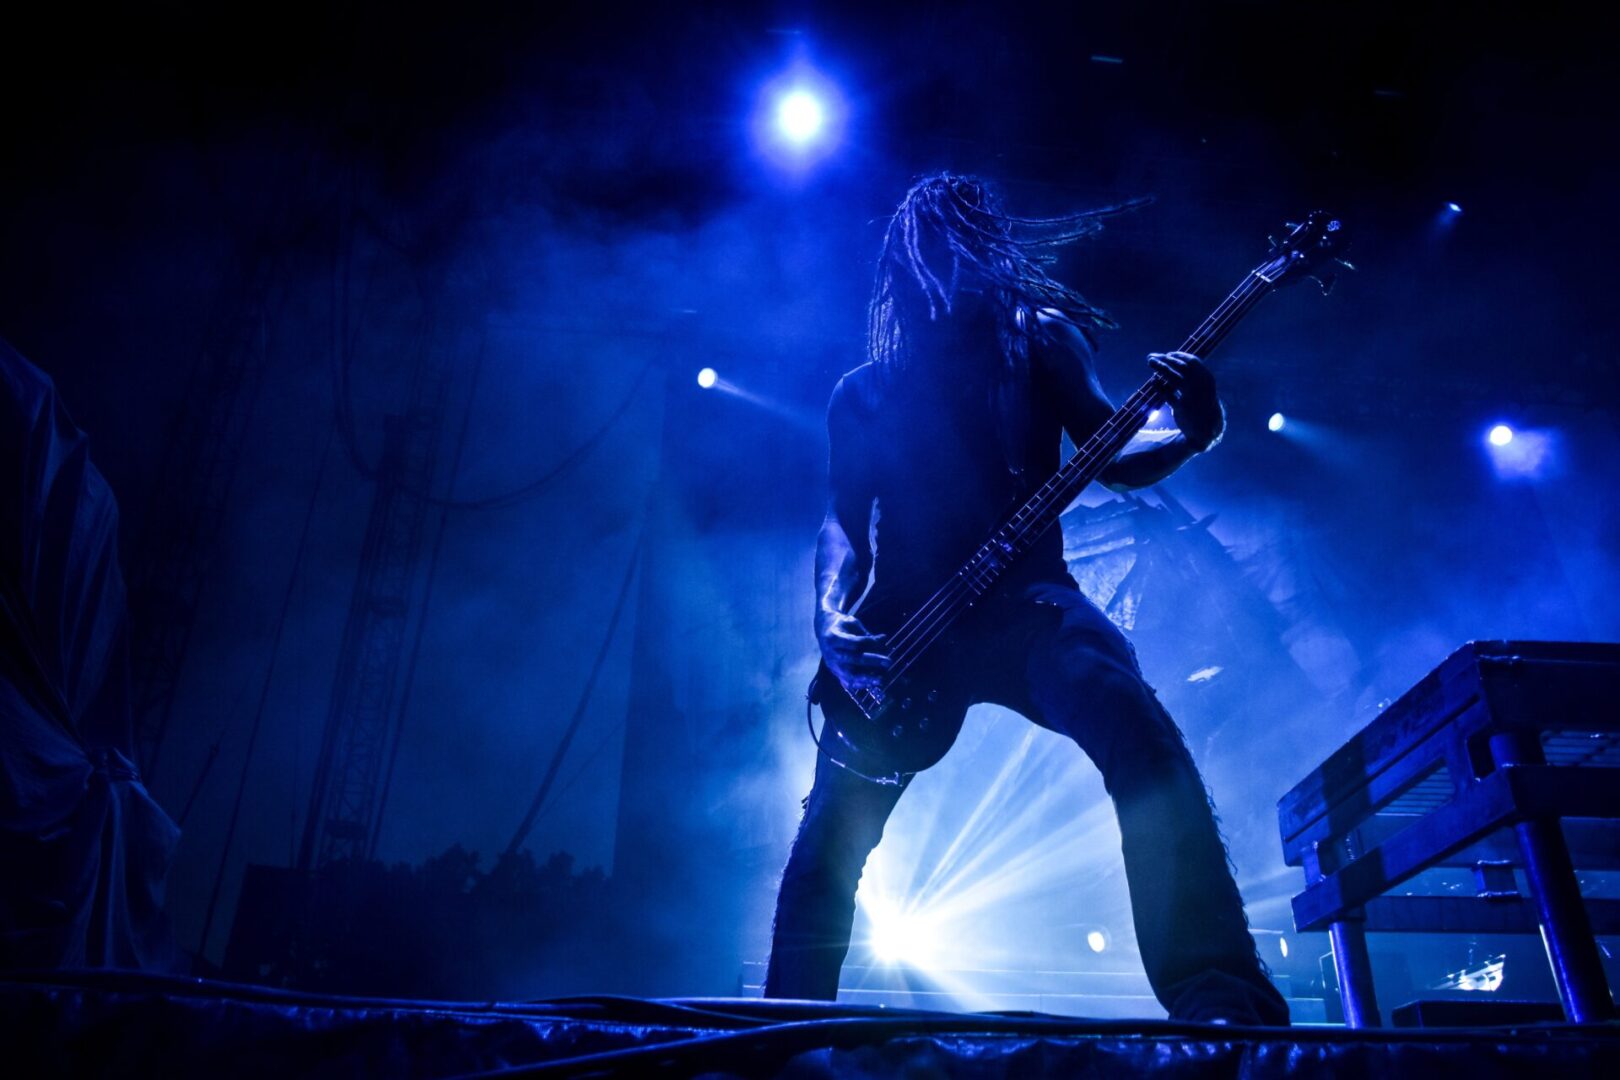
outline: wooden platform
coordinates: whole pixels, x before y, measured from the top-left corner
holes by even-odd
[[[1292,901],[1297,930],[1329,930],[1347,1011],[1353,1023],[1378,1023],[1366,961],[1364,932],[1398,931],[1491,933],[1543,931],[1571,1019],[1601,1019],[1613,1014],[1592,934],[1620,933],[1620,900],[1581,900],[1570,865],[1595,870],[1620,868],[1620,644],[1485,641],[1463,646],[1294,787],[1279,803],[1279,824],[1286,861],[1303,869],[1307,886]],[[1386,894],[1423,870],[1444,866],[1473,868],[1477,887],[1473,896],[1399,897]]]

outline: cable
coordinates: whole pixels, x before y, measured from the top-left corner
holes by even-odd
[[[319,458],[319,465],[294,555],[291,569],[272,638],[270,656],[265,670],[244,756],[242,770],[227,827],[198,945],[198,955],[204,957],[226,870],[229,854],[238,825],[251,765],[279,658],[281,644],[297,582],[301,573],[316,509],[339,420],[334,416]]]
[[[528,836],[555,779],[566,753],[586,714],[598,678],[608,657],[622,615],[625,609],[640,562],[646,535],[644,530],[633,548],[603,641],[587,678],[581,697],[524,818],[504,851],[504,859],[514,856]]]
[[[588,437],[565,455],[558,463],[534,479],[503,493],[470,500],[459,500],[428,496],[426,501],[431,505],[458,510],[480,510],[504,508],[515,504],[537,493],[569,471],[601,443],[632,405],[642,384],[655,365],[655,360],[649,360],[638,373],[622,401]]]

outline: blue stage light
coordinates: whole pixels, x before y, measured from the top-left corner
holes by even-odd
[[[1515,428],[1506,423],[1498,423],[1487,430],[1483,440],[1492,467],[1498,477],[1507,480],[1536,480],[1548,475],[1557,465],[1558,432],[1544,428]]]
[[[1267,425],[1268,430],[1275,433],[1281,431],[1285,427],[1286,421],[1284,416],[1281,412],[1276,412],[1271,415],[1268,420]]]
[[[700,388],[707,389],[713,388],[716,384],[718,377],[717,372],[712,367],[705,367],[698,372],[697,377],[697,383]]]
[[[1462,208],[1459,203],[1453,201],[1446,204],[1446,209],[1453,214],[1462,214]]]
[[[1087,944],[1093,953],[1102,953],[1107,947],[1108,943],[1107,938],[1103,931],[1099,930],[1093,930],[1087,933],[1086,940]]]
[[[826,117],[826,111],[822,103],[815,95],[799,87],[784,94],[778,102],[776,113],[776,120],[779,130],[790,142],[802,145],[812,140],[822,131]]]
[[[816,165],[834,153],[840,144],[850,110],[841,86],[806,60],[800,58],[762,85],[749,127],[754,150],[789,179],[802,179],[809,176]]]

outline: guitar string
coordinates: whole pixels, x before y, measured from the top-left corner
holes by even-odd
[[[923,607],[897,631],[890,651],[891,667],[885,674],[882,689],[885,693],[933,644],[941,633],[975,600],[990,590],[1000,574],[987,566],[969,574],[966,567],[953,575],[951,582],[937,591]],[[1145,419],[1151,395],[1139,401],[1134,396],[1114,414],[1115,418],[1129,418],[1117,434],[1123,434],[1133,425],[1139,428]],[[1078,452],[1064,468],[1069,483],[1057,486],[1059,490],[1095,468],[1099,462],[1105,466],[1110,457],[1101,454],[1093,455],[1077,473],[1070,468],[1078,462],[1084,452]],[[1052,523],[1048,521],[1032,535],[1037,539]],[[968,562],[969,568],[978,560],[984,549],[980,548]],[[1023,555],[1016,546],[1008,563]],[[871,697],[871,690],[861,690],[855,697]],[[1115,435],[1108,435],[1110,445]]]
[[[1050,510],[1059,503],[1066,505],[1085,485],[1123,449],[1123,445],[1146,421],[1146,415],[1164,402],[1168,386],[1163,378],[1155,374],[1054,477],[1026,501],[997,535],[1013,549],[1008,553],[1015,558],[1056,519]],[[1184,349],[1205,348],[1240,317],[1242,313],[1264,290],[1239,288],[1189,340]],[[982,546],[968,562],[969,573],[958,573],[958,579],[971,591],[982,594],[1007,567],[986,563],[985,556],[991,549]],[[911,633],[897,634],[902,659],[917,652],[912,643],[932,628],[931,610],[909,620]],[[928,607],[935,610],[964,598],[963,587],[954,585]]]
[[[1063,467],[1030,496],[1005,525],[1014,548],[1008,562],[1022,555],[1021,545],[1044,534],[1056,518],[1047,514],[1052,496],[1072,486],[1086,471],[1114,460],[1122,446],[1103,456],[1108,444],[1121,435],[1132,437],[1146,423],[1146,415],[1163,402],[1164,380],[1157,372],[1133,394]],[[1002,570],[980,561],[987,549],[981,545],[963,569],[979,566],[971,575],[960,570],[896,632],[891,642],[891,667],[882,681],[889,683],[901,676],[960,613],[959,600],[982,595],[999,577]],[[1180,351],[1207,351],[1275,284],[1260,271],[1273,265],[1269,263],[1249,274],[1187,340]],[[863,689],[859,694],[870,698],[871,692]]]
[[[1137,420],[1145,420],[1143,413],[1162,403],[1162,393],[1167,388],[1162,377],[1155,373],[1142,388],[1132,395],[1064,466],[1027,499],[996,535],[1000,536],[1005,529],[1014,547],[1013,556],[1023,553],[1017,550],[1029,537],[1030,518],[1038,519],[1047,509],[1046,502],[1055,494],[1073,486],[1081,470],[1074,468],[1085,457],[1085,468],[1093,466],[1097,457],[1105,454],[1108,448],[1094,445],[1100,442],[1110,443],[1124,433],[1123,427],[1137,427]],[[891,650],[903,650],[932,608],[949,599],[947,589],[961,595],[960,583],[980,593],[996,576],[986,568],[976,575],[964,574],[961,570],[897,631],[891,642]],[[1256,294],[1240,296],[1250,281],[1246,279],[1187,341],[1184,351],[1193,351],[1200,341],[1215,337],[1220,330],[1219,322],[1236,322],[1231,309],[1257,298]],[[982,545],[968,561],[968,568],[985,554],[987,547]]]
[[[1155,373],[1108,421],[1067,464],[1034,493],[995,535],[1006,533],[1013,546],[1011,560],[1023,554],[1022,546],[1032,538],[1039,538],[1055,519],[1046,514],[1051,496],[1072,488],[1072,494],[1062,500],[1065,505],[1094,477],[1081,478],[1100,464],[1105,467],[1124,447],[1112,445],[1123,435],[1126,442],[1146,421],[1146,415],[1163,402],[1166,388],[1163,378]],[[966,563],[967,574],[961,570],[897,631],[891,645],[891,668],[884,678],[885,683],[895,681],[960,613],[960,601],[984,594],[1006,568],[983,563],[988,547],[981,547]],[[1182,351],[1206,350],[1246,312],[1236,309],[1248,307],[1267,291],[1265,278],[1254,271],[1188,339]]]
[[[1110,430],[1129,412],[1129,422],[1135,422],[1135,406],[1148,404],[1148,411],[1163,401],[1147,403],[1147,398],[1164,389],[1163,380],[1156,374],[1127,401],[1069,462],[1032,494],[1002,528],[1012,527],[1015,546],[1024,540],[1022,533],[1030,524],[1026,517],[1037,517],[1045,508],[1035,506],[1073,483],[1075,471],[1073,467],[1098,439],[1112,440],[1118,433]],[[891,641],[891,651],[903,649],[921,623],[939,604],[961,596],[959,582],[971,589],[991,583],[980,576],[977,580],[959,571],[953,577],[953,581],[938,591],[897,631]],[[1233,309],[1255,298],[1241,295],[1257,275],[1252,271],[1250,277],[1224,299],[1221,304],[1188,339],[1182,351],[1198,351],[1201,339],[1213,338],[1221,332],[1220,322],[1227,320]],[[987,550],[982,546],[968,561],[969,565]],[[947,589],[954,590],[955,596],[946,593]]]
[[[959,602],[984,595],[1000,576],[996,569],[979,563],[976,570],[966,573],[959,571],[948,585],[936,593],[931,603],[924,606],[902,629],[911,631],[903,637],[898,631],[891,651],[890,677],[897,677],[938,638],[936,633],[956,617],[961,609]],[[1140,426],[1149,410],[1150,397],[1140,401],[1133,401],[1119,410],[1115,415],[1128,414],[1129,419],[1117,434],[1126,435],[1130,426]],[[1008,562],[1021,556],[1023,543],[1039,537],[1050,524],[1031,532],[1032,522],[1026,522],[1021,528]],[[1089,472],[1099,461],[1088,460],[1078,474]],[[1115,435],[1111,432],[1108,438],[1111,444]],[[1054,490],[1070,486],[1067,482]],[[1104,464],[1108,458],[1098,455]],[[971,564],[980,557],[977,552]],[[1071,481],[1079,475],[1065,478]],[[1076,464],[1078,456],[1069,463]]]

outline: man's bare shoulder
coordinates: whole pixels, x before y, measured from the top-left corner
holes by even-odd
[[[872,363],[867,362],[844,374],[834,386],[828,405],[829,416],[835,413],[865,413],[877,408],[878,379],[877,372]]]
[[[1069,315],[1055,308],[1041,308],[1036,310],[1036,321],[1040,332],[1038,338],[1048,344],[1057,346],[1088,359],[1096,352],[1096,345],[1091,333],[1072,319]]]

